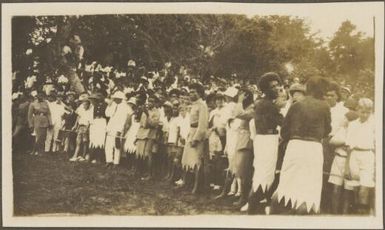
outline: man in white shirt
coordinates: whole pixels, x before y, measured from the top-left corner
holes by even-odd
[[[105,145],[106,163],[107,167],[111,167],[113,165],[118,165],[120,162],[121,147],[122,139],[122,135],[124,127],[125,122],[128,114],[132,114],[133,112],[130,106],[126,103],[122,103],[125,98],[124,92],[118,91],[111,96],[111,98],[113,101],[106,109],[106,115],[109,120],[107,124],[106,131],[107,132]]]

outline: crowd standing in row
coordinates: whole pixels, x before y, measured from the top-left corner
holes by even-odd
[[[77,94],[71,90],[64,74],[57,78],[56,82],[49,79],[43,87],[26,82],[27,87],[13,94],[13,136],[14,152],[24,152],[28,150],[27,142],[32,134],[34,140],[30,155],[67,153],[71,162],[105,163],[107,168],[125,167],[133,170],[142,181],[162,178],[178,189],[190,189],[195,194],[208,194],[210,190],[221,190],[215,199],[239,198],[233,205],[248,214],[264,213],[276,213],[297,214],[324,213],[345,214],[351,213],[368,214],[373,212],[375,167],[373,101],[353,94],[348,89],[321,77],[312,77],[303,84],[297,79],[290,83],[282,81],[278,74],[271,72],[264,74],[255,85],[239,81],[236,77],[226,80],[212,77],[203,85],[198,78],[188,77],[163,78],[158,72],[150,72],[140,77],[134,74],[135,62],[130,60],[128,64],[129,70],[123,74],[92,63],[80,75],[87,91]]]

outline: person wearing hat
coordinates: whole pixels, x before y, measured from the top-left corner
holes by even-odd
[[[127,118],[127,114],[132,114],[133,112],[131,108],[122,100],[125,100],[125,94],[121,91],[116,91],[110,98],[114,101],[106,108],[105,113],[106,117],[109,118],[106,129],[105,155],[106,159],[106,166],[110,168],[112,166],[116,167],[120,163],[122,144],[123,132],[123,128]]]
[[[281,79],[277,73],[271,72],[262,75],[258,82],[258,87],[264,96],[255,103],[254,114],[254,118],[255,134],[253,138],[254,159],[253,163],[254,171],[252,179],[252,186],[249,197],[248,206],[248,214],[255,214],[258,208],[268,208],[270,205],[271,192],[275,176],[276,165],[278,157],[278,149],[279,137],[277,127],[281,125],[283,118],[282,114],[280,112],[280,106],[277,104],[279,95],[279,91],[281,88]]]
[[[93,163],[99,162],[103,162],[104,154],[105,156],[104,149],[106,133],[105,131],[107,123],[105,113],[107,106],[106,102],[104,100],[104,96],[99,92],[94,92],[89,96],[89,100],[90,100],[93,106],[93,119],[90,125],[89,132],[89,137],[90,141],[89,148],[90,148],[89,155],[89,160]]]
[[[51,115],[48,103],[44,99],[44,92],[38,91],[37,95],[37,99],[29,105],[28,114],[28,118],[29,128],[34,131],[35,135],[36,135],[35,142],[33,149],[31,153],[33,155],[38,155],[43,153],[44,149],[44,145],[47,133],[47,129],[52,126],[52,122]]]
[[[233,145],[226,150],[232,154],[229,165],[224,187],[221,194],[223,198],[225,196],[229,187],[229,183],[233,178],[233,185],[229,194],[226,195],[234,195],[239,199],[233,204],[239,208],[243,206],[247,201],[247,198],[249,193],[251,184],[252,162],[252,143],[250,137],[250,121],[253,117],[254,112],[253,95],[251,91],[247,89],[241,89],[238,98],[238,102],[235,106],[232,115],[234,120],[231,125],[234,141]],[[220,196],[216,198],[222,197]]]
[[[161,115],[160,117],[161,133],[162,140],[160,141],[159,141],[158,162],[157,162],[159,165],[161,170],[160,171],[161,174],[164,174],[164,178],[165,180],[169,180],[171,176],[172,173],[173,159],[168,150],[168,137],[170,133],[170,123],[171,119],[173,116],[173,106],[171,102],[166,100],[163,104],[162,108],[159,110]]]
[[[123,133],[124,139],[123,150],[126,155],[127,155],[129,167],[132,168],[136,167],[135,162],[135,157],[136,147],[135,145],[136,135],[139,129],[140,125],[139,121],[136,117],[137,111],[137,99],[136,97],[131,95],[128,100],[127,103],[133,112],[128,114],[124,125]]]
[[[292,103],[294,103],[303,100],[305,96],[305,86],[299,83],[295,83],[291,85],[289,89],[289,94],[292,99]]]
[[[227,157],[228,162],[228,166],[226,172],[226,176],[223,187],[221,193],[214,199],[219,199],[223,198],[228,195],[235,195],[236,193],[235,188],[238,186],[236,185],[237,181],[233,179],[232,172],[231,168],[232,168],[233,157],[235,153],[235,148],[237,141],[237,134],[238,136],[237,130],[240,123],[240,119],[235,119],[234,115],[235,109],[237,102],[237,98],[239,90],[234,87],[228,87],[223,93],[226,102],[224,110],[225,116],[227,121],[226,128],[226,143],[224,147],[224,153]],[[232,190],[228,193],[231,185]]]
[[[63,116],[65,112],[65,106],[63,102],[62,101],[62,97],[57,95],[53,90],[50,95],[48,97],[48,103],[50,110],[52,121],[52,127],[47,129],[47,135],[45,143],[45,152],[50,152],[52,149],[52,153],[56,153],[59,149],[59,144],[57,141],[60,129],[61,129]]]
[[[88,94],[84,93],[79,96],[79,101],[81,102],[80,106],[76,109],[75,113],[77,114],[77,119],[73,128],[72,127],[72,131],[76,131],[77,135],[76,140],[76,146],[74,154],[70,159],[70,161],[86,161],[85,157],[88,152],[89,138],[89,127],[93,119],[93,108],[88,98]]]
[[[330,109],[324,98],[329,83],[326,78],[318,77],[313,77],[308,80],[306,84],[306,90],[307,96],[301,101],[294,103],[290,108],[283,122],[281,130],[281,136],[283,140],[288,142],[285,152],[283,163],[280,171],[278,187],[273,195],[272,200],[271,213],[276,214],[285,211],[296,214],[302,214],[319,213],[320,209],[321,196],[323,177],[323,167],[324,161],[322,140],[327,137],[331,130],[331,120]]]
[[[68,91],[65,93],[66,99],[66,104],[70,104],[74,102],[76,98],[76,93],[73,91]]]
[[[305,86],[299,83],[293,83],[289,88],[288,93],[290,97],[288,101],[286,102],[284,107],[280,111],[283,116],[286,116],[288,110],[293,103],[300,101],[305,98]]]
[[[49,78],[48,78],[43,86],[43,91],[44,91],[46,95],[50,95],[55,89],[53,81]]]
[[[66,95],[66,97],[64,101],[65,107],[65,113],[63,116],[64,123],[62,127],[63,135],[63,151],[68,154],[73,152],[75,150],[76,144],[76,132],[72,131],[72,129],[76,123],[77,115],[75,111],[78,107],[76,102],[75,101],[76,97],[76,93],[72,91],[68,91],[65,95]]]
[[[349,98],[351,94],[351,91],[348,87],[344,86],[343,86],[339,89],[341,89],[340,91],[341,97],[341,101],[344,102]]]
[[[178,100],[180,95],[181,94],[179,89],[171,89],[168,94],[170,99],[170,101]]]
[[[149,86],[149,81],[147,77],[143,76],[141,76],[139,80],[140,84],[139,83],[137,90],[136,88],[137,93],[138,91],[142,91],[147,92],[148,89],[152,89]]]

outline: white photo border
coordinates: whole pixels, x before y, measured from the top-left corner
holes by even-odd
[[[228,3],[219,2],[215,3],[201,2],[191,3],[113,3],[89,2],[87,3],[2,3],[2,109],[2,210],[3,226],[12,227],[137,227],[194,227],[233,228],[356,228],[364,229],[371,228],[383,228],[383,172],[382,168],[383,156],[382,142],[383,138],[383,89],[384,37],[384,2],[353,2],[331,3]],[[376,160],[377,164],[376,171],[376,217],[342,216],[275,216],[217,215],[175,216],[95,216],[91,215],[85,216],[43,216],[17,217],[13,216],[13,185],[11,133],[11,92],[12,86],[11,77],[12,73],[11,62],[11,20],[13,16],[62,15],[130,14],[231,14],[290,15],[295,16],[299,12],[306,12],[322,16],[333,17],[333,14],[360,14],[371,15],[376,18],[375,63],[375,103],[376,133]]]

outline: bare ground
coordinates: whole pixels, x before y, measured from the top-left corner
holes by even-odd
[[[87,215],[91,214],[102,215],[188,215],[211,214],[241,214],[231,205],[234,200],[215,201],[213,197],[217,194],[213,191],[206,196],[196,196],[189,194],[189,191],[178,191],[166,182],[160,181],[142,181],[134,176],[133,172],[123,167],[115,169],[107,169],[101,164],[93,164],[82,162],[69,162],[65,154],[34,156],[23,154],[13,154],[14,189],[14,215],[19,216],[61,214]]]

